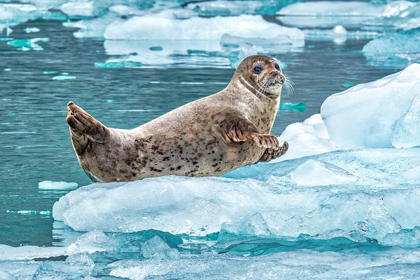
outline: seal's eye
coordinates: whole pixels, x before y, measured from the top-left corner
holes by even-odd
[[[262,72],[263,68],[261,66],[257,66],[253,68],[253,72],[256,74],[260,74]]]
[[[280,68],[278,64],[279,63],[275,63],[275,68],[278,70],[280,70]]]

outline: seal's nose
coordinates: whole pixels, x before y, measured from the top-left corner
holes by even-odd
[[[275,70],[270,73],[272,74],[270,75],[275,76],[279,75],[279,71]]]

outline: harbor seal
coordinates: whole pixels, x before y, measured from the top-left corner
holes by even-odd
[[[220,92],[184,105],[132,130],[113,129],[105,126],[72,102],[67,103],[68,111],[66,120],[69,126],[72,143],[80,164],[88,176],[95,181],[108,182],[129,181],[166,175],[196,176],[214,176],[221,175],[242,166],[253,164],[259,161],[269,161],[284,154],[288,148],[287,142],[280,146],[277,138],[269,134],[274,122],[279,106],[282,86],[286,80],[277,62],[271,57],[258,55],[248,57],[241,62],[227,87]]]

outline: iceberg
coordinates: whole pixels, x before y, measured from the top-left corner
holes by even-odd
[[[395,122],[407,114],[415,96],[420,94],[420,64],[412,64],[402,71],[388,76],[376,81],[370,83],[357,85],[343,92],[335,94],[327,98],[321,107],[321,114],[331,140],[342,148],[369,147],[392,147],[392,137]],[[405,136],[399,135],[400,138]]]
[[[195,18],[183,20],[174,20],[147,16],[141,17],[134,17],[126,21],[116,22],[112,23],[106,28],[105,35],[105,39],[122,40],[220,40],[223,34],[228,34],[232,36],[247,38],[275,38],[278,36],[287,36],[292,40],[303,40],[304,36],[303,32],[295,28],[288,28],[272,23],[267,22],[260,16],[243,15],[236,17]]]
[[[390,16],[407,10],[416,4],[408,1],[396,1],[388,3],[375,3],[356,1],[318,1],[316,2],[309,2],[295,3],[282,8],[277,14],[279,20],[284,24],[288,26],[305,27],[330,28],[337,25],[341,25],[347,28],[358,28],[367,21],[384,16]]]

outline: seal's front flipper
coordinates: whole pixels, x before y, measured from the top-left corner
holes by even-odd
[[[78,155],[82,154],[88,144],[89,140],[100,143],[104,143],[109,134],[109,129],[102,124],[87,113],[81,108],[70,101],[67,106],[68,112],[66,120],[70,128],[73,145]]]
[[[289,145],[287,141],[285,141],[281,147],[277,149],[269,148],[266,149],[263,155],[258,162],[268,162],[285,154],[287,151],[289,147]]]
[[[226,125],[226,136],[229,141],[234,142],[239,142],[250,141],[259,147],[266,148],[271,148],[276,149],[280,148],[278,140],[275,136],[267,134],[260,134],[256,126],[250,121],[244,117],[242,118],[238,116],[234,117],[230,116],[230,121]]]

